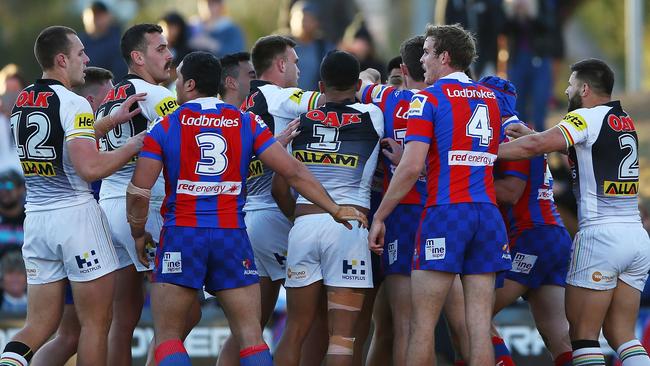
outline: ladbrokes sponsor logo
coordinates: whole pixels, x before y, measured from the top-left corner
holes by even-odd
[[[253,159],[249,164],[249,173],[247,179],[255,178],[263,175],[264,174],[264,170],[263,163],[258,159]]]
[[[307,278],[308,276],[307,268],[303,266],[299,265],[298,265],[294,267],[288,267],[287,270],[287,277],[288,279],[297,280],[303,280]]]
[[[166,252],[163,254],[162,269],[162,274],[182,273],[182,259],[181,252]]]
[[[604,181],[603,189],[606,196],[636,196],[638,193],[638,181],[623,182],[615,181]]]
[[[366,280],[366,262],[363,260],[359,260],[353,259],[351,260],[343,260],[342,267],[342,279],[347,280],[351,280],[362,281]]]
[[[359,160],[358,156],[341,154],[331,153],[314,152],[303,150],[297,150],[292,153],[298,160],[306,164],[321,165],[330,165],[351,168],[356,168]]]
[[[176,192],[180,194],[186,194],[196,196],[234,195],[239,195],[241,192],[241,182],[233,182],[229,181],[223,182],[196,182],[185,180],[178,180]]]
[[[76,261],[81,273],[88,273],[96,270],[101,269],[101,264],[100,266],[99,260],[96,255],[96,250],[92,250],[89,252],[84,252],[83,254],[75,256]]]
[[[36,176],[34,175],[42,176],[46,176],[50,177],[56,175],[53,164],[49,162],[25,161],[21,161],[21,165],[25,176]]]
[[[185,115],[181,115],[181,124],[185,126],[210,127],[220,128],[229,127],[239,127],[239,119],[229,119],[224,116],[215,117],[211,117],[204,115],[200,115],[197,117],[192,117]]]
[[[462,89],[446,89],[446,93],[448,97],[453,98],[471,98],[492,99],[496,99],[494,92],[485,90],[481,90],[473,88],[466,88]]]
[[[485,152],[480,152],[461,150],[454,150],[448,152],[448,165],[480,166],[493,166],[497,156],[493,154]]]
[[[247,258],[242,261],[242,265],[244,268],[244,275],[258,275],[258,271],[254,268],[252,261],[248,258]]]
[[[608,283],[612,282],[616,279],[614,275],[614,274],[608,272],[602,271],[594,271],[591,278],[593,282],[598,283]]]

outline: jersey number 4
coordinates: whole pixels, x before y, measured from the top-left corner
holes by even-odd
[[[488,146],[493,136],[493,129],[490,124],[488,107],[484,104],[478,104],[467,124],[466,129],[466,135],[473,138],[479,138],[479,146]]]

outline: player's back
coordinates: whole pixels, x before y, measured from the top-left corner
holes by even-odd
[[[86,100],[65,88],[60,82],[50,79],[40,79],[19,93],[11,115],[11,122],[18,153],[24,173],[27,193],[26,211],[39,211],[73,206],[93,200],[89,184],[78,176],[70,159],[66,142],[76,138],[95,140],[93,124],[94,120],[91,107]]]
[[[98,119],[108,115],[118,108],[131,96],[138,93],[147,93],[144,101],[137,103],[142,111],[130,120],[115,127],[99,140],[101,151],[112,151],[125,144],[128,139],[147,129],[149,125],[158,118],[173,112],[177,108],[177,104],[170,91],[161,86],[152,84],[133,74],[125,76],[107,95],[98,109],[96,114]],[[100,194],[100,200],[112,198],[125,198],[126,187],[134,172],[136,157],[133,160],[111,175],[103,179]],[[160,179],[152,189],[152,199],[161,200],[164,195],[164,185]]]
[[[383,113],[375,106],[350,101],[346,103],[329,102],[317,109],[305,113],[300,116],[300,134],[292,141],[292,154],[305,164],[338,204],[351,204],[369,208],[370,188],[377,161],[379,139],[383,134]],[[304,197],[299,196],[296,203],[310,203]]]
[[[141,156],[163,160],[166,196],[162,211],[166,226],[212,227],[219,228],[244,228],[243,212],[245,181],[248,171],[248,165],[253,153],[260,153],[274,141],[272,136],[260,118],[252,114],[240,112],[236,107],[224,103],[216,98],[206,97],[187,102],[171,115],[165,117],[152,128],[146,139]]]
[[[413,96],[409,111],[409,126],[406,141],[422,141],[430,144],[427,160],[427,206],[469,202],[483,202],[496,204],[493,180],[493,167],[498,149],[501,122],[499,109],[495,95],[491,90],[474,82],[462,73],[456,72],[438,80],[436,83]]]

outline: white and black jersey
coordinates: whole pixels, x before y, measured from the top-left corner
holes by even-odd
[[[590,225],[606,223],[640,223],[637,197],[639,188],[638,140],[633,120],[622,108],[619,101],[613,101],[606,104],[590,108],[582,108],[568,113],[558,125],[567,142],[574,186],[574,193],[578,202],[579,224],[581,228]]]
[[[20,92],[12,111],[11,118],[12,130],[18,154],[24,172],[27,193],[26,204],[26,212],[57,209],[81,204],[94,200],[89,184],[78,176],[69,157],[66,142],[78,138],[95,141],[93,112],[88,100],[68,90],[61,82],[50,79],[40,79]]]
[[[178,106],[174,96],[169,90],[161,86],[152,84],[133,74],[129,74],[108,93],[97,112],[97,120],[112,113],[121,106],[128,97],[138,93],[147,93],[144,101],[138,102],[141,112],[130,120],[117,126],[100,139],[100,151],[112,151],[122,146],[131,137],[147,129],[157,119],[173,112]],[[100,193],[100,200],[125,197],[127,186],[131,179],[134,172],[136,157],[126,165],[102,181]],[[164,188],[164,180],[160,177],[152,189],[152,201],[162,201],[165,195]]]
[[[271,131],[275,134],[282,132],[290,121],[296,118],[301,114],[316,108],[321,93],[310,91],[304,91],[298,88],[283,88],[268,82],[254,79],[251,83],[251,90],[249,95],[242,106],[242,109],[260,116]],[[248,211],[276,207],[276,203],[271,195],[271,189],[272,171],[254,156],[249,165],[249,174],[247,180],[247,195],[244,210]]]
[[[384,132],[384,121],[382,111],[374,105],[357,103],[352,100],[347,103],[339,103],[329,102],[317,109],[300,115],[300,133],[292,142],[292,154],[307,166],[311,172],[321,183],[337,204],[350,204],[370,208],[370,189],[374,172],[376,168],[379,149],[379,140]],[[296,203],[310,203],[304,197],[299,196]]]

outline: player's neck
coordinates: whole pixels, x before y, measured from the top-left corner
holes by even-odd
[[[324,94],[326,97],[327,102],[342,103],[347,102],[354,101],[356,97],[356,93],[354,90],[348,91],[325,90]]]
[[[422,90],[428,87],[430,85],[428,85],[423,81],[416,81],[409,76],[405,76],[405,81],[406,89],[411,89]]]
[[[42,79],[51,79],[56,80],[62,83],[67,89],[71,89],[72,87],[70,82],[68,78],[65,74],[64,72],[57,70],[46,70],[48,71],[44,71],[42,75]]]
[[[240,100],[240,99],[237,92],[228,92],[230,93],[225,93],[222,95],[220,95],[222,101],[228,104],[238,107],[243,103],[243,100]]]
[[[129,67],[128,70],[128,74],[136,75],[151,84],[157,85],[158,84],[151,75],[142,68],[134,67]]]
[[[287,87],[285,83],[284,79],[282,75],[277,73],[267,72],[259,76],[259,80],[265,81],[273,84],[278,86],[282,88],[286,88]]]
[[[605,104],[611,101],[611,96],[610,96],[591,95],[591,96],[587,98],[583,98],[583,103],[582,103],[584,108],[592,108],[601,105]]]

